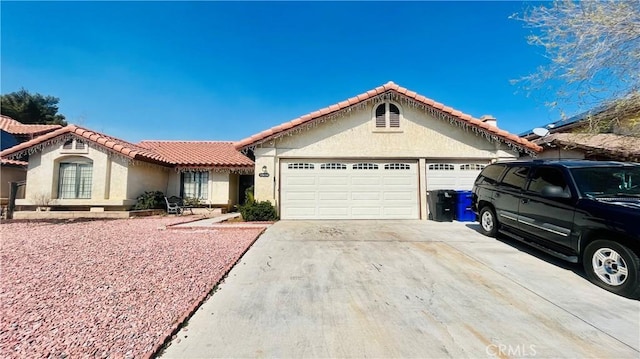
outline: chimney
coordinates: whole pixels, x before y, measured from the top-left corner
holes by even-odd
[[[497,127],[497,119],[491,115],[482,115],[480,119],[481,121],[490,125],[490,126]]]

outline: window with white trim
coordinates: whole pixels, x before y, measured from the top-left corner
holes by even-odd
[[[440,163],[436,164],[431,164],[428,166],[428,170],[434,170],[436,171],[441,170],[445,170],[447,171],[456,169],[454,168],[456,167],[452,164]]]
[[[92,162],[89,160],[85,162],[76,161],[72,162],[61,162],[59,166],[58,189],[58,198],[63,199],[91,199],[92,175]]]
[[[386,102],[377,106],[375,112],[375,123],[376,129],[393,128],[400,128],[400,111],[399,107],[391,103]]]
[[[314,164],[308,163],[292,163],[288,164],[288,169],[314,169]]]
[[[387,170],[410,170],[410,165],[402,163],[391,163],[389,164],[385,164],[384,169]]]
[[[205,171],[204,172],[192,171],[183,172],[181,176],[181,196],[184,198],[195,198],[203,200],[208,200],[208,187],[209,173]]]
[[[347,168],[348,167],[344,164],[338,163],[324,163],[326,164],[321,164],[321,167],[320,167],[322,170],[329,169],[346,170]]]
[[[378,169],[378,165],[373,163],[358,163],[352,165],[352,169],[357,170],[376,170]]]

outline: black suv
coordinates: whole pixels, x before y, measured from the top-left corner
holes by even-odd
[[[472,207],[479,216],[481,233],[493,237],[499,232],[526,243],[555,256],[574,263],[582,262],[587,276],[593,283],[610,291],[631,298],[640,298],[640,164],[634,163],[608,162],[575,160],[534,160],[490,164],[478,175],[473,188]]]

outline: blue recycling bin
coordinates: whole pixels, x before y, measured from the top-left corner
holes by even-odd
[[[476,220],[476,216],[472,209],[472,191],[462,191],[458,190],[460,191],[456,191],[455,220],[462,222],[473,222]]]

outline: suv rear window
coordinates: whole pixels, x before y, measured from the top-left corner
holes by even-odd
[[[495,184],[498,180],[502,173],[503,173],[506,166],[504,165],[494,164],[486,167],[480,174],[476,180],[476,184],[480,184],[484,183]]]

